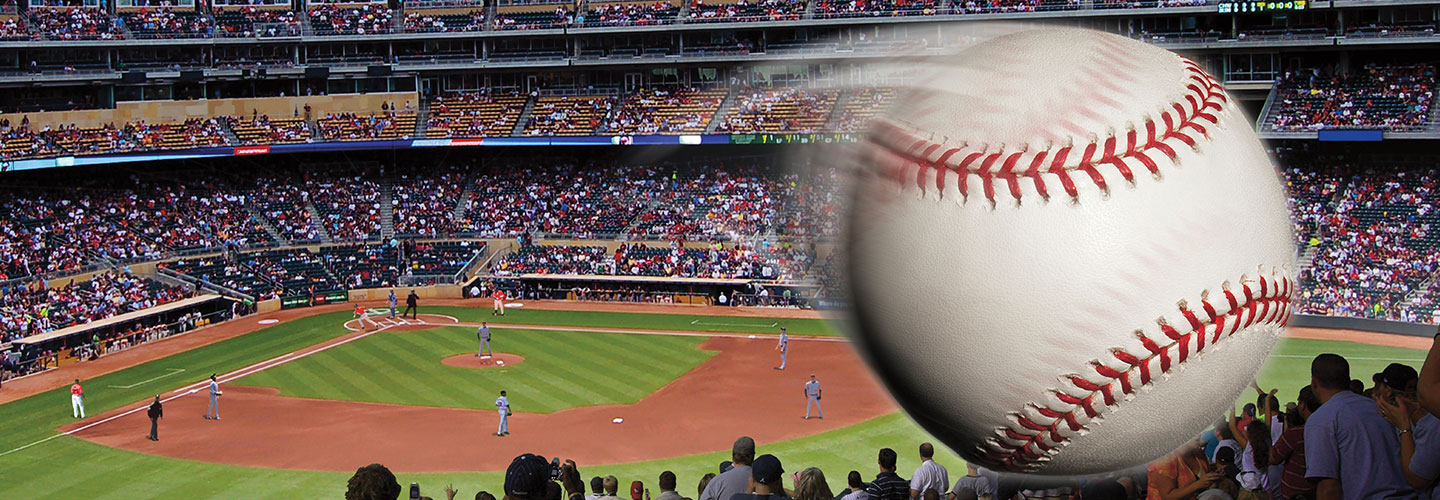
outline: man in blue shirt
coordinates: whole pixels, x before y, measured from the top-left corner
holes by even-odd
[[[1415,499],[1415,493],[1402,474],[1398,441],[1393,427],[1381,417],[1373,400],[1349,391],[1350,377],[1348,362],[1342,356],[1326,353],[1316,357],[1311,366],[1311,386],[1322,404],[1306,422],[1304,439],[1307,464],[1306,478],[1317,484],[1317,500]]]

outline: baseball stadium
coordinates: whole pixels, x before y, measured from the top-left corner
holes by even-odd
[[[0,499],[235,499],[746,500],[1193,499],[1440,498],[1440,198],[1440,108],[1436,106],[1440,0],[378,0],[0,0]],[[910,404],[929,393],[1020,389],[1029,365],[1066,369],[1047,356],[983,357],[908,364],[875,353],[900,327],[855,320],[854,309],[910,301],[935,309],[960,308],[962,295],[931,294],[919,280],[881,291],[856,280],[849,243],[863,147],[892,130],[876,126],[928,85],[927,62],[957,55],[1000,35],[1033,28],[1086,28],[1116,39],[1085,62],[1097,76],[1138,71],[1125,43],[1180,53],[1196,96],[1128,128],[1131,154],[1149,124],[1149,147],[1176,157],[1207,152],[1194,143],[1230,132],[1210,113],[1236,113],[1273,162],[1289,206],[1286,246],[1299,260],[1292,275],[1278,281],[1219,288],[1157,321],[1184,363],[1190,339],[1169,326],[1189,324],[1223,356],[1220,331],[1265,318],[1287,326],[1227,416],[1202,407],[1165,410],[1214,423],[1178,451],[1122,471],[1071,477],[1025,475],[1014,463],[951,447],[940,417]],[[1111,194],[1090,156],[1116,157],[1117,130],[1092,136],[1080,169],[1041,172],[983,148],[960,164],[960,196],[1032,196],[1083,199],[1070,177]],[[1091,404],[1117,405],[1107,384],[1062,415],[1037,405],[1012,414],[990,439],[1027,463],[1041,463],[1100,414]],[[895,178],[948,189],[937,135]],[[1129,168],[1114,160],[1130,186],[1164,181],[1144,154]],[[880,267],[916,267],[910,242],[888,241]],[[1172,351],[1134,330],[1167,375]],[[934,376],[898,391],[894,373],[960,373]],[[1111,353],[1151,386],[1150,365]],[[1096,77],[1096,93],[1130,81]],[[1228,393],[1201,380],[1194,396]],[[1143,398],[1122,373],[1123,399]]]

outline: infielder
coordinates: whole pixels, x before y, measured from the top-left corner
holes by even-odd
[[[491,316],[495,315],[504,316],[504,301],[506,297],[505,293],[501,290],[497,288],[492,293],[492,298],[494,302],[494,309]]]
[[[359,326],[367,330],[378,326],[378,324],[369,318],[363,305],[356,303],[354,310],[354,316],[359,319]],[[371,325],[369,327],[365,326],[367,322]]]
[[[389,292],[388,298],[389,312],[389,319],[395,319],[397,307],[397,297],[393,288],[391,288]]]
[[[484,354],[488,351],[490,356],[493,356],[493,350],[490,346],[490,330],[488,327],[486,322],[482,322],[482,326],[478,329],[477,334],[480,343],[480,347],[477,353],[477,357],[488,357]]]
[[[821,398],[821,388],[816,378],[815,374],[811,373],[809,381],[804,386],[804,392],[807,399],[807,405],[805,419],[810,419],[810,408],[812,403],[817,413],[817,418],[823,419],[823,413],[819,401]]]
[[[782,327],[779,339],[779,342],[776,348],[781,354],[781,365],[775,369],[784,370],[785,368],[788,356],[788,336],[785,328]]]
[[[499,427],[495,436],[504,436],[509,434],[508,429],[508,417],[511,413],[509,404],[506,395],[506,391],[502,390],[495,403],[499,412]]]
[[[209,404],[205,418],[212,420],[219,420],[218,407],[218,398],[222,393],[219,388],[215,373],[210,378],[209,388],[208,392],[209,396]]]
[[[72,414],[74,418],[85,418],[83,402],[83,389],[78,379],[75,379],[70,389],[72,396]]]

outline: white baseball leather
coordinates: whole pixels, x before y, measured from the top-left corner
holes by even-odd
[[[1251,381],[1282,331],[1294,287],[1295,257],[1283,186],[1246,117],[1198,65],[1170,52],[1122,37],[1086,30],[1036,30],[986,41],[947,62],[877,123],[855,156],[862,166],[849,233],[850,271],[860,345],[909,414],[966,459],[1001,470],[1063,475],[1101,472],[1137,465],[1163,456],[1217,421]]]

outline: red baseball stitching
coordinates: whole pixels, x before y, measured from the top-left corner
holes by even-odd
[[[1100,382],[1075,374],[1062,375],[1061,380],[1067,388],[1050,390],[1058,403],[1029,403],[1024,406],[1031,412],[1013,412],[1009,426],[996,427],[996,435],[977,447],[975,457],[986,466],[1003,471],[1033,471],[1050,460],[1050,456],[1085,429],[1085,424],[1102,415],[1106,409],[1117,405],[1120,399],[1136,393],[1139,387],[1151,384],[1154,376],[1152,364],[1158,363],[1159,373],[1166,373],[1190,359],[1192,339],[1194,355],[1243,328],[1258,324],[1284,325],[1291,315],[1290,302],[1294,284],[1289,277],[1281,277],[1278,282],[1262,276],[1258,279],[1258,293],[1242,278],[1243,297],[1237,297],[1226,282],[1221,288],[1229,311],[1221,315],[1208,298],[1208,291],[1202,294],[1201,311],[1191,310],[1183,300],[1178,305],[1191,330],[1182,333],[1162,318],[1156,321],[1165,338],[1158,341],[1140,330],[1134,332],[1146,351],[1139,356],[1119,348],[1111,348],[1110,353],[1119,369],[1097,360],[1091,362],[1091,369]]]
[[[878,142],[902,159],[884,174],[902,185],[912,181],[924,193],[933,179],[933,186],[943,196],[947,170],[959,173],[959,192],[967,198],[971,174],[977,176],[986,199],[995,203],[995,183],[1002,183],[1016,201],[1021,200],[1021,179],[1029,179],[1042,198],[1049,199],[1050,192],[1043,175],[1052,174],[1058,177],[1062,189],[1073,199],[1078,198],[1078,188],[1072,174],[1077,170],[1104,192],[1110,188],[1098,168],[1113,167],[1130,183],[1134,184],[1134,171],[1126,161],[1138,163],[1155,176],[1161,175],[1153,154],[1160,153],[1173,161],[1177,158],[1176,147],[1166,142],[1175,141],[1196,149],[1199,143],[1193,133],[1208,137],[1208,128],[1217,125],[1228,101],[1221,85],[1189,58],[1180,57],[1186,75],[1185,92],[1180,99],[1168,104],[1160,114],[1159,124],[1150,116],[1144,117],[1143,132],[1130,125],[1118,136],[1112,133],[1102,140],[1030,152],[1023,146],[1014,152],[989,151],[987,145],[971,149],[967,143],[957,147],[949,147],[918,137],[897,125],[883,122],[878,126]],[[1073,155],[1080,158],[1074,166],[1066,166]],[[932,161],[932,155],[943,148],[943,152]]]

